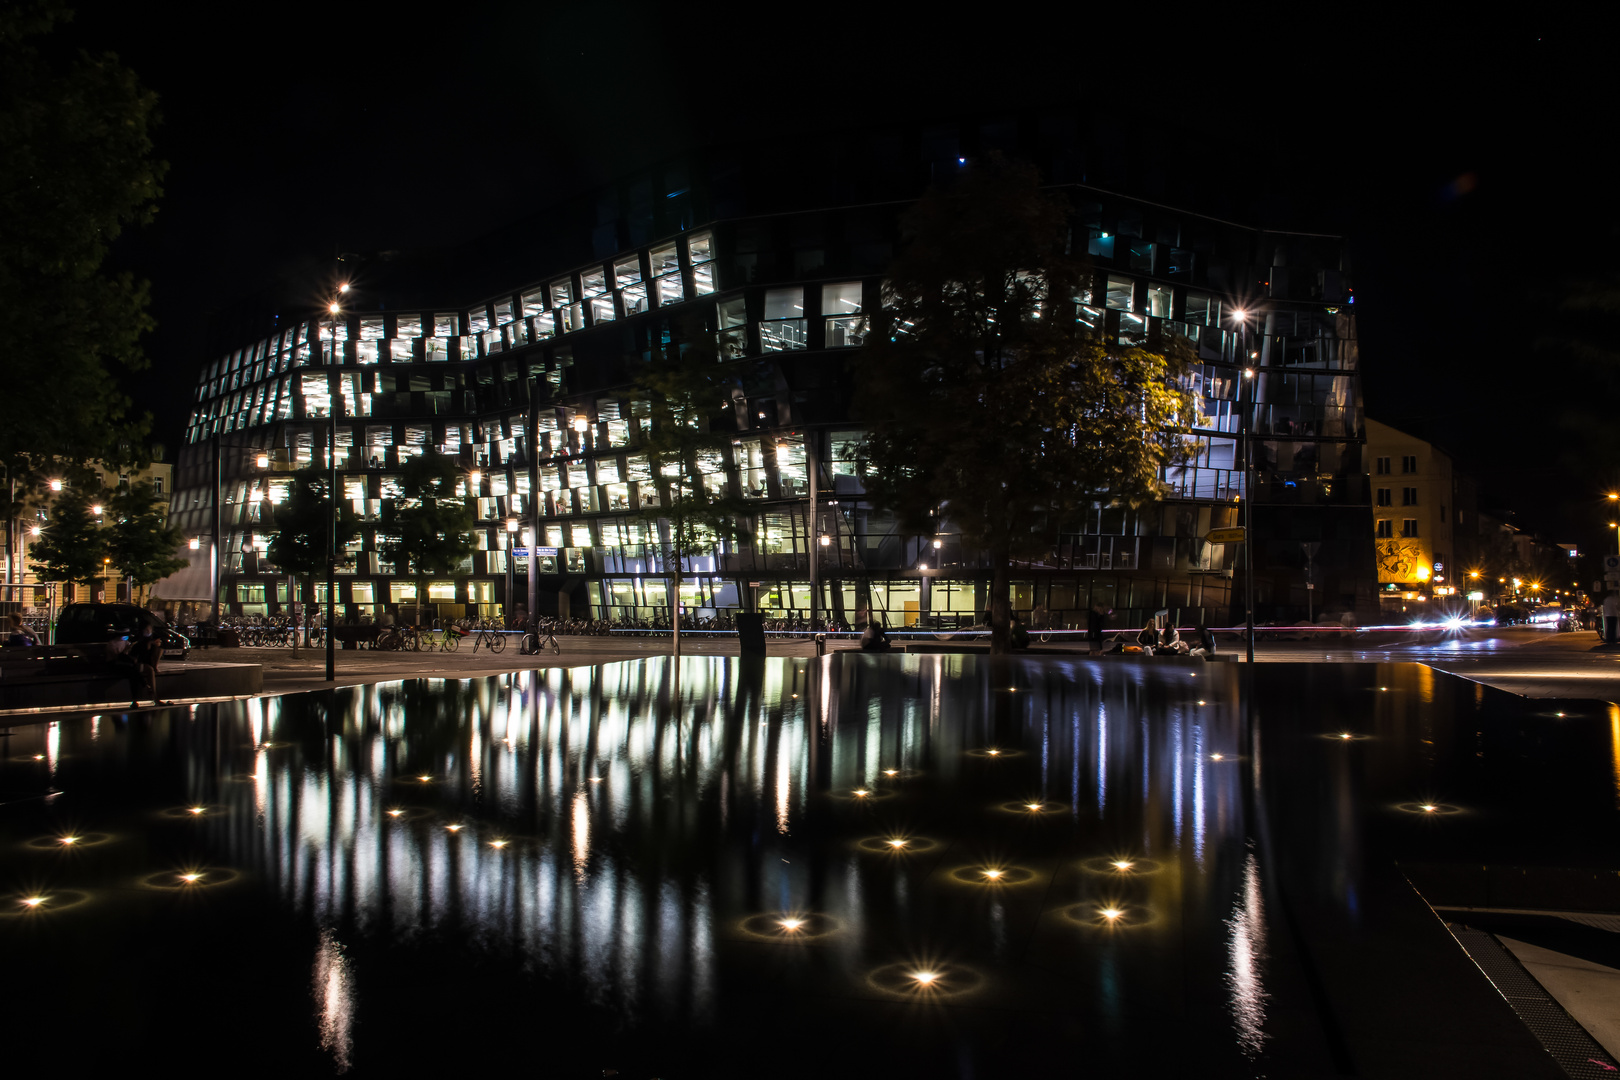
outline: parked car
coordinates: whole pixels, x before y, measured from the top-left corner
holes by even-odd
[[[55,640],[58,644],[89,644],[138,637],[142,626],[150,623],[164,639],[164,657],[168,659],[185,660],[188,654],[191,643],[186,637],[167,625],[159,615],[135,605],[124,603],[69,603],[59,611]]]

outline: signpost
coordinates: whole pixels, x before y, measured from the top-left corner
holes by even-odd
[[[1205,538],[1206,542],[1214,544],[1228,544],[1245,542],[1246,532],[1245,527],[1232,527],[1228,528],[1215,529],[1206,534]]]

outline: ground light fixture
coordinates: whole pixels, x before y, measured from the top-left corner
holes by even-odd
[[[31,909],[36,908],[45,903],[47,897],[43,896],[33,896],[22,898],[20,901],[23,906]]]
[[[990,881],[996,881],[1001,879],[1004,875],[1004,871],[997,868],[990,868],[982,871],[983,876]]]
[[[1111,921],[1118,920],[1123,914],[1122,910],[1112,907],[1102,909],[1100,913],[1107,919]]]
[[[779,925],[786,931],[791,932],[795,932],[802,928],[804,924],[804,920],[797,918],[790,917],[779,920]]]
[[[929,986],[936,982],[939,977],[938,973],[930,971],[919,971],[911,973],[911,978],[922,986]]]
[[[1128,860],[1115,860],[1112,864],[1116,870],[1123,872],[1128,871],[1133,868],[1134,864]]]

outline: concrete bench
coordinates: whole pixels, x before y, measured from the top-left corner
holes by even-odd
[[[115,660],[117,654],[103,644],[26,647],[0,647],[0,709],[29,709],[124,703],[131,700],[133,668]],[[262,668],[258,665],[191,663],[160,664],[157,689],[160,698],[232,696],[254,694],[262,690]]]

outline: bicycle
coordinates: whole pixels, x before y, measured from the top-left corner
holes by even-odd
[[[560,655],[560,644],[551,630],[546,629],[543,641],[538,633],[532,631],[524,635],[522,652],[527,655],[538,655],[548,647],[554,655]]]
[[[490,629],[480,629],[475,635],[473,650],[475,654],[481,645],[494,655],[502,652],[506,645],[505,635]]]

